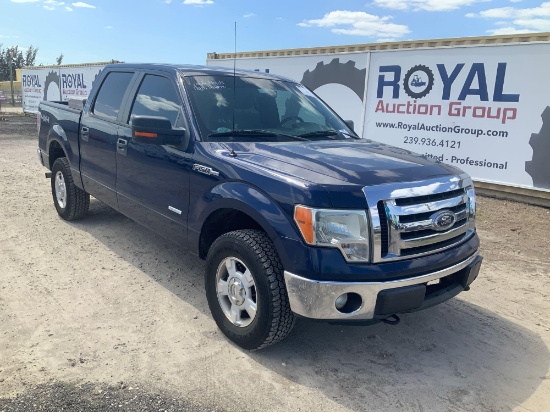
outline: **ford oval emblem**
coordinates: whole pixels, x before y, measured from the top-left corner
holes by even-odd
[[[450,229],[454,225],[456,221],[456,215],[450,210],[442,210],[433,214],[430,218],[432,222],[432,226],[434,230],[438,231],[442,231]]]

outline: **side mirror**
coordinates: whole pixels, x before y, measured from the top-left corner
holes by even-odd
[[[172,128],[170,120],[164,117],[150,116],[135,116],[131,119],[132,123],[132,132],[133,140],[140,143],[160,145],[170,144],[171,145],[182,145],[185,139],[188,142],[186,130],[183,128]]]
[[[355,131],[354,128],[354,121],[352,120],[346,120],[344,121],[346,125],[354,131]]]

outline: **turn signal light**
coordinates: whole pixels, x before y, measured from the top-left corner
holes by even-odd
[[[312,244],[314,240],[313,226],[312,221],[312,210],[301,206],[295,206],[295,212],[294,219],[298,226],[304,239],[307,243]]]
[[[139,137],[153,138],[157,138],[158,137],[157,133],[144,132],[140,132],[136,131],[135,133],[134,131],[134,136]]]

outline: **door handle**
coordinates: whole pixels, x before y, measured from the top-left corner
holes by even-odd
[[[119,138],[117,141],[117,152],[125,156],[127,155],[127,147],[128,143],[126,139]]]
[[[81,129],[81,139],[85,141],[88,141],[89,139],[89,128],[84,126]]]

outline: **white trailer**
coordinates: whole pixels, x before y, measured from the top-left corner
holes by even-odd
[[[232,53],[209,53],[207,59],[207,65],[232,67],[235,59],[238,68],[279,74],[302,82],[322,98],[346,120],[354,120],[356,132],[361,136],[429,156],[463,169],[480,182],[507,187],[530,189],[532,195],[550,200],[550,105],[550,84],[547,73],[550,66],[550,33],[435,40],[237,53],[236,59]]]

